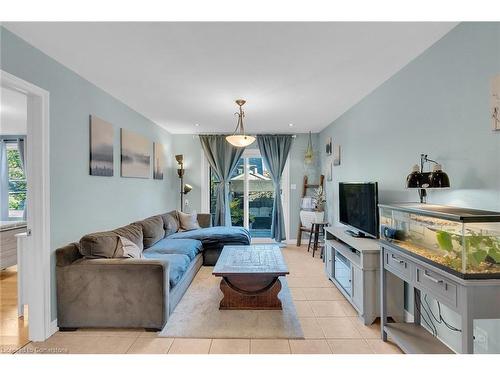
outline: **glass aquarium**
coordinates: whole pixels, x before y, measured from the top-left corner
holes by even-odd
[[[427,204],[411,203],[407,204],[379,205],[380,215],[380,235],[381,239],[389,242],[429,263],[464,279],[481,279],[500,278],[500,213],[447,206]]]

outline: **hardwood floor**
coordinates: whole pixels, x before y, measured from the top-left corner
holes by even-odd
[[[282,252],[289,269],[288,282],[305,337],[305,340],[265,339],[250,339],[170,338],[160,337],[155,333],[134,329],[81,329],[74,332],[58,332],[43,343],[27,343],[27,331],[23,320],[16,320],[15,279],[12,271],[2,276],[2,289],[5,281],[6,296],[11,303],[5,305],[10,317],[8,331],[13,336],[4,336],[13,340],[8,352],[27,353],[63,353],[166,354],[325,354],[398,354],[402,352],[394,344],[381,341],[379,336],[380,328],[379,323],[366,328],[357,318],[355,311],[333,284],[325,276],[321,259],[312,257],[307,251],[307,246],[288,245]]]
[[[14,266],[0,272],[0,353],[13,353],[28,343],[28,325],[27,316],[24,318],[17,318],[17,268]]]

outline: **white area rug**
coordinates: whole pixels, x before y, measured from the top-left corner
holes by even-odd
[[[283,311],[219,310],[219,303],[222,297],[222,293],[219,288],[221,278],[210,275],[214,267],[202,267],[170,317],[166,325],[159,335],[166,337],[204,338],[272,338],[295,339],[304,337],[291,295],[285,278],[280,278],[283,288],[279,294],[283,307]]]

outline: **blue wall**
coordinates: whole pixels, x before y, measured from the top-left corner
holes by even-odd
[[[24,41],[4,28],[0,28],[1,38],[1,69],[47,90],[50,94],[50,173],[51,195],[51,240],[53,252],[58,247],[72,241],[77,241],[85,233],[113,228],[175,207],[176,200],[173,162],[172,137],[169,133],[116,99]],[[165,180],[120,178],[120,154],[119,127],[135,131],[154,141],[161,142],[165,145],[168,168]],[[113,124],[115,128],[114,161],[114,177],[97,177],[89,175],[89,114],[96,115]],[[56,318],[54,277],[52,283],[52,319]],[[54,256],[52,256],[52,270],[54,270]]]
[[[326,184],[328,196],[328,216],[332,222],[338,219],[337,203],[338,181],[379,181],[380,202],[414,201],[418,200],[417,192],[404,189],[405,179],[413,165],[418,163],[420,153],[428,153],[429,157],[442,163],[451,180],[452,189],[443,191],[429,191],[428,202],[500,211],[500,132],[492,132],[490,108],[491,78],[500,73],[500,23],[461,23],[439,41],[321,132],[320,139],[332,136],[334,144],[340,144],[342,148],[342,165],[333,168],[333,181]],[[500,323],[494,329],[489,321],[489,351],[500,352]],[[439,333],[450,346],[457,348],[461,336],[440,326]],[[448,318],[451,324],[458,324],[460,318],[448,311]],[[321,167],[325,171],[328,159],[323,153]]]

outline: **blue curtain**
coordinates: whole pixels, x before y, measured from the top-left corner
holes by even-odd
[[[200,141],[206,157],[218,181],[216,189],[216,206],[214,224],[220,226],[231,226],[230,204],[229,193],[229,184],[231,176],[235,169],[237,164],[243,153],[244,149],[232,146],[225,138],[225,135],[200,135]]]
[[[8,164],[7,157],[6,142],[0,139],[0,220],[5,221],[9,219],[9,208],[8,210],[9,202],[8,204],[9,199],[8,170]]]
[[[281,179],[291,146],[293,139],[291,135],[258,135],[257,140],[261,155],[271,176],[274,186],[274,198],[272,216],[271,237],[280,242],[286,238],[283,209],[281,199]]]

